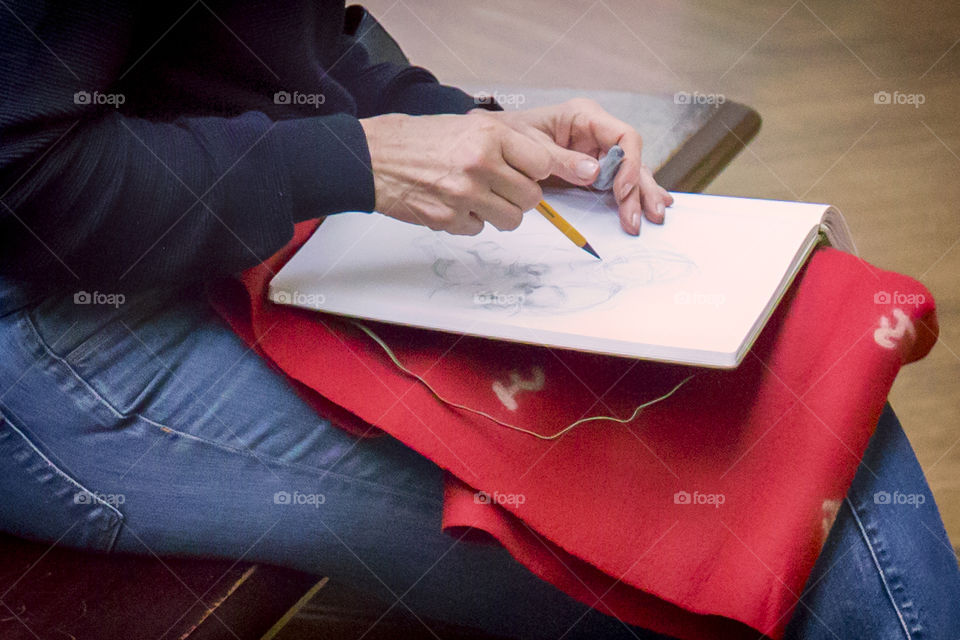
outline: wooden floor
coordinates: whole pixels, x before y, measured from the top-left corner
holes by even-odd
[[[940,308],[941,340],[927,358],[902,370],[890,398],[913,444],[939,504],[952,542],[960,545],[960,42],[960,4],[952,1],[915,3],[896,1],[840,3],[829,0],[695,2],[682,0],[582,0],[519,1],[515,0],[366,0],[365,4],[397,39],[413,62],[429,68],[445,82],[484,82],[673,93],[677,91],[717,93],[752,106],[763,116],[763,128],[752,144],[711,184],[710,193],[828,202],[837,205],[848,219],[862,256],[876,265],[917,277],[932,290]],[[877,91],[922,96],[923,104],[875,104]]]

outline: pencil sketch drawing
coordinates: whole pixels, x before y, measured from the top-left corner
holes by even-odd
[[[627,288],[659,285],[685,277],[697,271],[697,265],[682,253],[661,248],[650,248],[639,244],[598,261],[578,253],[566,246],[536,245],[525,247],[522,260],[496,242],[488,240],[465,244],[441,240],[432,234],[418,237],[413,243],[432,260],[432,271],[437,283],[428,296],[432,299],[442,298],[446,302],[506,314],[554,315],[583,311],[607,303]]]

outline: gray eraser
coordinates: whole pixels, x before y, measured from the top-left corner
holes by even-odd
[[[597,177],[591,186],[596,189],[601,190],[610,190],[619,167],[624,157],[624,150],[618,145],[613,145],[603,157],[599,161],[600,169]]]

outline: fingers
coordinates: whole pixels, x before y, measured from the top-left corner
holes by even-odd
[[[505,126],[501,126],[490,131],[495,138],[499,138],[496,151],[480,163],[475,164],[469,171],[473,183],[460,190],[459,209],[467,208],[480,219],[489,222],[499,230],[512,230],[519,226],[524,212],[533,208],[543,196],[537,180],[549,175],[552,159],[541,144]]]
[[[367,138],[374,178],[375,204],[377,211],[396,219],[452,233],[473,235],[481,232],[487,221],[498,229],[514,229],[520,224],[524,210],[534,207],[541,195],[536,180],[549,175],[552,160],[548,151],[535,141],[517,132],[492,116],[478,113],[467,115],[408,116],[393,114],[363,119],[361,125]]]
[[[645,174],[641,160],[642,140],[636,132],[631,129],[621,134],[619,143],[624,152],[624,159],[614,180],[613,190],[619,206],[621,225],[627,232],[635,235],[640,233],[641,219],[651,204],[648,197],[648,191],[651,185]],[[653,210],[656,211],[656,204],[652,203]]]
[[[511,230],[519,226],[524,212],[534,208],[542,198],[542,191],[537,181],[548,177],[551,173],[554,160],[549,151],[540,143],[511,129],[505,128],[501,142],[502,163],[491,168],[487,179],[490,191],[481,193],[473,204],[480,217],[488,221],[500,230]]]
[[[524,212],[532,209],[543,196],[538,182],[553,175],[570,184],[591,185],[600,168],[595,156],[617,143],[624,149],[624,159],[613,184],[622,226],[629,233],[638,234],[643,216],[656,223],[663,222],[665,208],[673,199],[656,183],[649,169],[642,165],[642,139],[633,128],[610,115],[592,101],[582,99],[555,106],[505,114],[474,113],[464,116],[379,116],[363,120],[374,174],[375,199],[378,210],[393,217],[453,233],[478,234],[486,222],[499,229],[514,229],[520,224]]]
[[[660,224],[664,221],[666,207],[672,204],[672,197],[657,184],[649,168],[642,163],[642,138],[632,127],[614,117],[590,100],[577,99],[567,103],[565,107],[574,111],[570,121],[573,139],[579,138],[580,145],[588,145],[594,142],[604,149],[618,143],[624,151],[624,159],[613,183],[613,191],[618,203],[621,225],[627,232],[635,235],[639,233],[641,217],[645,217],[652,222]]]
[[[488,222],[499,230],[512,230],[517,228],[522,221],[524,210],[496,193],[488,189],[474,189],[449,201],[440,207],[434,206],[429,207],[424,215],[418,217],[418,222],[436,231],[443,231],[460,235],[475,235],[483,229],[484,223]]]
[[[638,169],[634,166],[622,167],[618,177],[625,175],[620,185],[615,181],[614,192],[618,201],[621,226],[629,233],[636,235],[640,233],[641,218],[646,217],[651,223],[662,224],[665,219],[665,208],[673,204],[673,197],[664,189],[657,184],[651,171],[645,164]]]
[[[658,184],[658,188],[665,202],[666,206],[670,206],[674,203],[674,199],[672,195],[668,191],[662,187],[661,188]]]
[[[490,184],[492,191],[506,201],[512,204],[522,212],[528,211],[534,208],[543,197],[542,190],[539,184],[509,166],[503,166],[492,178]]]
[[[480,219],[488,222],[501,231],[508,231],[516,229],[522,221],[525,210],[494,192],[489,191],[478,198],[476,206],[470,214]]]
[[[544,145],[510,128],[504,127],[501,142],[501,151],[503,160],[510,166],[531,180],[536,181],[542,180],[551,175],[554,165],[554,158]]]
[[[481,232],[485,221],[500,230],[514,230],[521,222],[524,211],[534,207],[542,195],[535,176],[549,175],[550,156],[539,144],[488,117],[477,115],[463,122],[466,134],[461,137],[444,175],[430,186],[442,206],[429,212],[424,218],[434,223],[431,228],[457,234],[471,235]]]
[[[451,223],[442,230],[455,235],[462,235],[473,236],[478,234],[484,229],[484,221],[477,213],[471,212],[466,215],[459,215],[453,216]]]
[[[641,167],[625,148],[625,155],[614,181],[613,192],[618,203],[619,213],[622,228],[629,233],[635,235],[640,233],[641,218],[643,214],[641,198],[642,190],[640,186],[642,177]]]
[[[596,180],[599,170],[599,163],[596,158],[586,154],[566,149],[554,144],[548,147],[553,159],[553,166],[551,173],[572,184],[583,186],[588,186]]]
[[[646,165],[642,165],[640,175],[641,197],[642,208],[647,219],[656,224],[662,224],[664,221],[666,204],[661,193],[661,189],[655,180],[650,170]]]
[[[640,191],[634,186],[630,190],[619,202],[619,216],[622,228],[628,233],[635,235],[639,235],[641,227],[642,210],[640,202]]]
[[[451,198],[442,212],[430,216],[439,219],[440,224],[435,229],[460,234],[473,235],[481,230],[484,222],[488,222],[497,229],[504,231],[516,229],[522,221],[524,212],[533,208],[542,197],[541,191],[537,183],[509,167],[503,167],[500,172],[487,180],[480,186],[464,182],[458,187],[446,187],[448,195],[455,192],[455,197]]]
[[[629,162],[625,159],[614,183],[614,193],[618,201],[620,217],[622,226],[629,234],[640,234],[641,216],[656,224],[662,224],[665,219],[665,208],[673,204],[673,198],[668,192],[657,184],[651,170],[644,164],[637,165],[632,158]]]

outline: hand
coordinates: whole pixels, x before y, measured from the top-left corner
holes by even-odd
[[[558,105],[519,111],[490,112],[494,117],[532,139],[540,140],[554,158],[554,174],[573,184],[589,185],[596,176],[596,170],[587,178],[576,170],[585,167],[584,158],[598,158],[615,144],[619,144],[626,153],[614,181],[613,192],[618,203],[621,225],[628,233],[639,234],[641,213],[654,223],[662,224],[665,214],[665,208],[673,203],[673,199],[668,192],[657,184],[650,170],[641,160],[642,140],[638,133],[630,126],[612,116],[596,103],[582,97]]]
[[[366,134],[372,163],[377,211],[400,220],[456,234],[473,235],[481,232],[485,221],[502,230],[513,230],[520,224],[524,212],[536,206],[543,194],[537,182],[550,175],[554,168],[554,157],[543,144],[521,133],[485,112],[465,115],[412,116],[392,114],[359,120]]]

